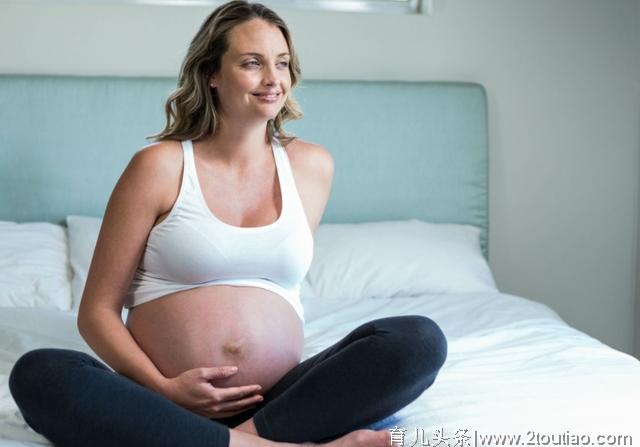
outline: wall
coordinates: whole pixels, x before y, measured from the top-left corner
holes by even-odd
[[[290,25],[307,79],[339,79],[461,80],[483,83],[489,97],[491,150],[490,173],[490,263],[502,291],[541,301],[552,307],[569,323],[625,353],[633,350],[636,291],[639,201],[640,43],[639,0],[537,0],[435,0],[433,16],[391,16],[281,10],[281,14]],[[0,73],[53,73],[175,76],[188,42],[209,10],[201,7],[136,6],[5,0],[0,6]]]

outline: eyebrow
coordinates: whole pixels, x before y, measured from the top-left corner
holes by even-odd
[[[244,56],[248,55],[260,57],[263,57],[263,55],[259,53],[251,52],[245,52],[247,53],[242,53],[238,56]],[[286,52],[285,53],[281,53],[277,55],[277,57],[286,56],[290,56],[290,54]]]

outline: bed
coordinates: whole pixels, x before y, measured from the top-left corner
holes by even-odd
[[[489,142],[486,91],[474,83],[426,82],[304,81],[295,94],[306,116],[286,126],[289,131],[329,148],[337,162],[333,190],[322,222],[315,235],[313,264],[301,289],[306,321],[304,359],[322,350],[362,323],[386,316],[416,314],[428,316],[438,323],[448,339],[448,358],[434,384],[413,403],[370,427],[390,430],[395,441],[404,445],[638,445],[640,436],[637,412],[640,402],[640,362],[568,325],[552,308],[527,298],[500,292],[489,268],[488,170]],[[78,334],[75,323],[78,302],[109,193],[132,154],[145,143],[144,138],[162,128],[162,101],[175,85],[173,79],[0,75],[0,447],[52,445],[26,425],[9,393],[7,379],[13,363],[23,352],[40,347],[66,347],[95,355]]]

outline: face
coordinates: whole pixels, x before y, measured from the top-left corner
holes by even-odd
[[[229,33],[229,48],[222,58],[220,71],[211,76],[209,84],[216,87],[221,115],[226,118],[235,118],[254,121],[267,121],[276,117],[283,106],[291,87],[291,79],[289,69],[289,50],[286,40],[278,27],[260,19],[254,19],[235,26]]]

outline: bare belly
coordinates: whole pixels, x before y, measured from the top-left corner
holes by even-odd
[[[264,392],[271,388],[282,376],[300,362],[304,343],[303,327],[294,309],[285,299],[274,293],[261,288],[229,286],[222,285],[190,289],[168,295],[129,309],[126,325],[138,344],[165,377],[174,377],[189,369],[214,366],[238,366],[238,372],[229,378],[212,381],[213,386],[230,386],[260,384]]]

